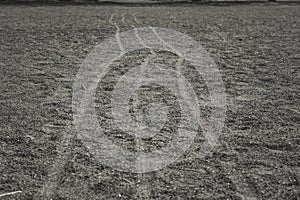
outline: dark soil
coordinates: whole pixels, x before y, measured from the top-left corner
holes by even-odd
[[[257,4],[220,7],[210,6],[194,6],[128,7],[112,6],[0,6],[0,145],[0,194],[16,191],[23,191],[0,199],[281,199],[299,199],[300,193],[300,64],[299,37],[300,5],[283,5]],[[129,30],[134,22],[130,15],[126,16],[125,23],[121,21],[121,13],[136,13],[140,26],[167,27],[187,34],[200,43],[214,59],[222,75],[227,95],[227,117],[220,143],[211,154],[203,158],[196,158],[201,142],[196,141],[186,155],[162,170],[141,175],[131,173],[119,172],[98,162],[77,137],[73,126],[72,105],[72,87],[75,76],[83,59],[94,47],[106,38],[114,37],[116,29],[108,21],[113,12],[119,13],[117,20],[122,31]]]

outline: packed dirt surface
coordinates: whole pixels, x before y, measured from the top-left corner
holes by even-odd
[[[229,6],[185,5],[152,7],[120,6],[0,6],[0,145],[0,195],[16,191],[20,192],[2,197],[2,199],[174,199],[299,199],[300,193],[300,71],[299,31],[300,15],[300,5],[253,4]],[[144,27],[148,26],[168,28],[187,34],[203,46],[216,63],[222,76],[226,91],[227,109],[225,125],[217,147],[204,157],[198,156],[201,145],[201,133],[187,152],[175,162],[160,170],[144,174],[121,172],[104,165],[94,157],[78,137],[74,127],[72,105],[72,92],[73,82],[83,60],[95,46],[107,38],[115,37],[116,27],[108,21],[115,12],[113,20],[120,28],[120,32],[132,29],[133,25],[137,27]],[[142,62],[149,51],[144,49],[115,62],[112,67],[117,73],[118,65],[127,66]],[[97,97],[99,120],[107,108],[101,105],[111,89],[110,78],[106,77],[103,82],[108,88],[97,88]],[[132,141],[125,136],[107,132],[107,136],[117,144],[125,149],[134,151]],[[165,52],[157,52],[158,59],[167,60],[176,59],[176,55]],[[168,141],[146,143],[147,151],[162,147]],[[177,136],[171,132],[168,139]]]

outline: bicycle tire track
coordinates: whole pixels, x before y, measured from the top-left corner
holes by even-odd
[[[72,140],[74,139],[75,135],[70,128],[71,124],[68,120],[63,120],[63,125],[58,124],[55,121],[45,124],[42,129],[49,132],[54,134],[58,134],[62,133],[59,140],[59,143],[56,148],[57,154],[58,154],[48,173],[48,177],[45,183],[34,197],[34,199],[50,199],[54,196],[57,189],[59,180],[64,167],[66,164],[70,156],[70,151]],[[70,97],[71,90],[60,87],[58,87],[53,96],[46,99],[45,102],[62,102],[67,101]],[[61,109],[66,111],[61,112],[64,115],[68,115],[69,106],[64,105]]]
[[[15,192],[11,192],[0,194],[0,197],[4,197],[16,194],[20,193],[24,193],[21,191],[13,191]]]
[[[109,21],[109,23],[117,29],[115,35],[116,39],[120,49],[121,53],[125,53],[125,50],[123,44],[121,43],[120,34],[120,28],[117,24],[117,23],[112,21],[114,17],[114,13],[113,13],[110,18]]]
[[[139,200],[140,198],[145,199],[150,199],[151,192],[150,188],[151,188],[149,181],[148,181],[146,176],[142,173],[138,173],[137,175],[138,179],[137,191],[136,196]],[[143,41],[140,37],[138,33],[138,31],[134,25],[129,24],[134,30],[135,31],[135,35],[139,41],[145,48],[149,48]],[[141,142],[140,138],[136,138],[136,150],[141,152],[144,151],[144,147],[142,142]],[[152,58],[156,55],[152,54],[151,55],[147,57],[141,65],[141,66],[143,70],[143,66],[147,66]],[[138,121],[142,122],[144,117],[138,114],[137,117],[136,115]],[[136,107],[137,107],[138,103],[138,98],[136,95],[136,105],[132,105]],[[138,81],[141,82],[141,80]],[[142,167],[144,166],[139,166]]]
[[[246,200],[256,200],[255,195],[252,193],[248,191],[250,191],[249,187],[250,188],[244,179],[243,175],[239,173],[240,174],[236,174],[230,173],[233,171],[228,170],[224,167],[225,163],[222,163],[223,165],[222,169],[223,168],[227,174],[231,174],[228,177],[236,187],[237,189],[237,196],[239,196]],[[171,45],[162,38],[160,36],[155,29],[156,28],[150,27],[158,38],[160,39],[162,43],[179,55],[180,57],[175,65],[177,70],[181,70],[180,67],[182,66],[183,60],[183,54],[180,52],[179,52]],[[217,138],[209,138],[207,139],[212,140],[207,142],[211,143],[217,140],[215,139]],[[196,116],[198,119],[201,129],[204,130],[203,127],[200,122],[200,119]],[[179,84],[180,88],[181,86],[181,91],[185,91],[182,84]],[[225,38],[224,40],[227,42],[227,41]]]

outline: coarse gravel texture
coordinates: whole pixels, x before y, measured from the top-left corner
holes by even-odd
[[[299,39],[300,5],[260,4],[226,6],[186,5],[168,6],[87,6],[29,6],[13,5],[0,7],[0,160],[0,194],[16,191],[23,191],[0,199],[244,199],[299,199],[300,193],[300,102],[300,62]],[[212,153],[203,158],[196,157],[201,143],[201,135],[181,159],[161,170],[145,174],[136,174],[117,171],[100,163],[93,156],[78,138],[73,124],[72,107],[72,88],[74,79],[82,61],[94,47],[106,38],[115,36],[116,29],[109,22],[112,13],[117,13],[114,19],[123,31],[132,29],[131,25],[135,23],[131,14],[135,13],[136,17],[140,23],[138,27],[149,26],[170,28],[184,33],[192,37],[202,45],[216,62],[225,84],[227,99],[227,114],[223,134],[219,139],[219,144]],[[110,136],[126,149],[132,148],[130,144],[120,140],[124,137]],[[144,50],[139,53],[140,57],[131,62],[141,62],[148,50]],[[160,59],[175,56],[166,52],[158,52]],[[107,94],[99,89],[97,93],[101,104],[101,94]],[[121,14],[128,13],[123,23]],[[97,111],[101,116],[101,105]],[[149,149],[154,148],[147,144]]]

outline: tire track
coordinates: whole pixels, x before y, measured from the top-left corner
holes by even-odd
[[[3,193],[5,194],[0,194],[0,197],[3,197],[12,195],[20,193],[24,193],[21,191],[13,191],[15,192]]]
[[[121,21],[124,23],[125,23],[125,15],[128,13],[124,13],[123,12]]]
[[[162,39],[154,28],[150,26],[150,27],[152,31],[155,35],[164,45],[170,49],[179,56],[176,63],[175,62],[176,74],[178,74],[178,80],[179,90],[180,94],[184,97],[187,97],[185,86],[186,85],[182,82],[180,82],[180,75],[179,75],[182,68],[184,62],[183,55],[172,46]],[[157,57],[157,55],[155,51],[152,48],[145,44],[145,43],[141,37],[139,35],[138,30],[134,25],[130,25],[133,29],[134,27],[135,34],[140,43],[146,48],[150,49],[151,54],[150,57],[147,58],[148,60],[144,62],[149,62],[152,58]],[[139,24],[140,24],[135,15],[133,13],[132,15],[133,17],[135,22]],[[200,117],[198,115],[193,112],[192,112],[195,116],[196,114],[196,119],[200,122]],[[166,70],[158,66],[156,66],[162,70]],[[202,128],[202,124],[200,123],[200,127]],[[159,172],[155,173],[157,174],[157,175],[161,173]],[[150,187],[150,184],[148,183],[149,186],[147,187]],[[188,106],[191,107],[191,105]]]
[[[110,18],[109,21],[109,23],[117,29],[116,32],[115,36],[118,44],[121,51],[121,53],[125,53],[125,50],[121,42],[120,35],[119,36],[120,32],[120,28],[117,24],[117,23],[112,21],[114,17],[114,13],[113,13]],[[125,21],[125,18],[124,19]]]
[[[243,174],[238,172],[239,171],[235,169],[237,168],[235,163],[227,162],[222,162],[221,160],[221,166],[226,175],[231,181],[235,186],[237,191],[236,190],[236,195],[240,197],[243,200],[257,200],[257,199],[253,193],[252,193],[248,184],[247,183]]]
[[[135,15],[137,13],[133,13],[132,15],[134,19],[134,20],[137,24],[141,24],[140,23],[137,19]]]
[[[228,177],[236,187],[237,189],[236,195],[240,197],[244,200],[256,200],[255,196],[251,191],[249,185],[247,184],[243,175],[235,170],[235,174],[231,172],[233,172],[232,170],[228,170],[227,166],[230,168],[234,168],[236,164],[222,162],[222,168],[229,176],[227,174]],[[180,56],[180,57],[175,65],[177,70],[180,71],[183,63],[183,54],[175,49],[173,46],[168,43],[162,38],[160,36],[155,29],[156,28],[150,27],[158,38],[159,38],[161,42]],[[209,144],[215,143],[217,139],[218,138],[214,138],[209,137],[208,136]],[[183,91],[186,91],[183,85],[184,84],[179,84],[181,92],[186,93]],[[198,115],[196,115],[202,130],[205,130],[201,124],[201,120]],[[225,37],[223,40],[227,43],[228,43]]]
[[[221,162],[222,169],[226,174],[227,176],[236,187],[237,190],[236,195],[242,198],[242,200],[257,200],[256,196],[252,191],[251,193],[250,187],[246,181],[244,175],[237,170],[234,169],[238,166],[236,166],[236,163],[228,162]],[[217,33],[222,39],[225,44],[230,45],[226,37],[223,37],[225,36],[218,32]],[[238,152],[232,149],[231,150],[238,155],[238,160],[241,160]]]
[[[70,156],[70,145],[75,136],[74,131],[67,129],[68,125],[64,126],[58,126],[52,123],[49,123],[43,126],[44,129],[49,129],[50,132],[55,131],[59,133],[63,133],[60,140],[60,144],[58,145],[57,150],[58,155],[48,174],[48,177],[46,182],[41,188],[38,193],[34,197],[34,199],[47,199],[45,200],[51,199],[55,194],[58,187],[58,183],[62,172],[65,165]],[[64,99],[68,99],[70,90],[64,91],[60,86],[52,96],[46,99],[45,102],[49,102],[56,101],[60,102]],[[125,52],[125,50],[121,42],[119,34],[120,30],[119,26],[114,22],[112,21],[114,17],[114,13],[110,16],[109,23],[117,29],[115,36],[121,52],[121,54]]]
[[[57,189],[59,180],[64,167],[66,163],[70,156],[70,150],[72,141],[76,135],[72,132],[71,123],[67,118],[63,119],[53,119],[49,122],[43,125],[42,130],[44,132],[47,134],[56,134],[60,136],[59,142],[56,147],[57,155],[52,165],[50,170],[48,172],[48,176],[46,180],[39,191],[33,196],[33,199],[46,199],[44,200],[51,199],[55,193]],[[61,116],[67,116],[72,113],[71,104],[67,102],[72,98],[70,95],[72,90],[67,86],[72,83],[72,79],[61,78],[57,78],[57,82],[58,86],[54,93],[49,97],[45,98],[44,102],[46,105],[55,102],[59,102],[59,106],[55,107],[50,107],[50,109],[54,109],[58,111]],[[61,46],[58,42],[57,44],[61,50]]]
[[[151,29],[159,40],[167,47],[170,49],[179,56],[179,57],[175,65],[175,67],[178,73],[179,73],[182,71],[182,67],[184,63],[184,55],[167,42],[159,35],[154,27],[150,27]],[[179,81],[181,80],[178,76],[178,83],[180,91],[180,94],[187,99],[189,95],[185,92],[189,90],[187,90],[184,83]],[[205,130],[201,122],[201,118],[200,118],[199,114],[196,113],[192,111],[191,113],[192,113],[197,120],[201,130]],[[207,137],[209,144],[212,144],[216,142],[217,138],[213,138],[209,136]],[[185,102],[188,103],[190,108],[193,108],[193,105],[191,105],[191,102]],[[196,102],[198,107],[199,107],[199,104],[197,100]]]
[[[57,189],[59,180],[64,167],[66,163],[70,156],[70,151],[71,145],[70,145],[75,136],[69,127],[71,126],[68,122],[64,125],[57,125],[56,122],[51,122],[43,126],[43,129],[47,130],[51,133],[58,133],[56,134],[62,133],[60,141],[57,147],[57,153],[58,155],[54,162],[54,163],[51,167],[50,171],[48,173],[48,178],[45,184],[41,188],[39,192],[34,196],[34,199],[50,199],[54,196]],[[60,86],[58,88],[52,97],[46,99],[46,102],[51,102],[55,101],[60,102],[69,98],[69,91],[68,89],[64,91]],[[65,122],[65,120],[61,120]],[[63,113],[66,114],[68,113]]]
[[[187,97],[186,91],[183,83],[181,82],[180,81],[179,75],[182,68],[184,62],[183,55],[164,40],[162,39],[154,28],[150,26],[150,27],[152,31],[156,36],[164,45],[170,49],[179,56],[176,63],[175,62],[175,66],[178,76],[178,80],[177,78],[180,92],[181,95]],[[135,34],[140,43],[146,48],[150,49],[151,54],[144,63],[148,64],[151,59],[158,56],[157,55],[156,52],[150,47],[147,45],[145,43],[141,37],[139,35],[138,30],[135,26],[131,25],[130,25],[133,29],[134,27]],[[135,22],[138,24],[140,24],[135,15],[136,14],[132,14],[133,17]],[[149,193],[149,188],[146,192],[145,189],[144,187],[142,192],[147,194]],[[196,113],[196,119],[200,122],[200,118]],[[150,184],[146,182],[145,185],[149,185],[148,188],[150,187]],[[160,67],[158,66],[161,70],[165,70]],[[202,129],[203,130],[201,123],[200,124],[200,126]],[[162,173],[158,172],[157,175]],[[148,195],[148,199],[150,199]],[[189,105],[190,107],[192,106],[190,105]],[[195,113],[193,112],[192,112],[193,114]],[[140,177],[143,178],[145,177]]]
[[[151,189],[150,191],[151,186],[145,174],[141,173],[137,173],[138,180],[137,191],[136,195],[137,199],[150,199]],[[150,60],[154,58],[157,54],[145,44],[140,36],[139,36],[137,28],[133,25],[129,24],[129,26],[133,28],[135,33],[135,35],[139,41],[145,48],[149,48],[151,52],[151,55],[146,57],[146,58],[142,64],[141,63],[142,74],[144,73],[143,71],[144,67],[142,66],[146,66],[149,64]],[[144,151],[144,147],[142,142],[140,138],[136,138],[136,149],[139,153]],[[137,113],[136,119],[140,122],[142,122],[144,118],[142,114],[138,114],[140,112],[135,112]],[[137,95],[136,94],[135,99],[133,106],[137,108],[139,104],[139,100]],[[138,80],[138,84],[140,84],[141,80]],[[124,16],[128,13],[125,13],[121,16]],[[139,167],[143,168],[143,164]],[[141,126],[143,124],[137,123]],[[124,23],[125,21],[125,17],[123,21]]]

